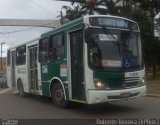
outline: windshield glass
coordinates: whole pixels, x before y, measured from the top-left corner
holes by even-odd
[[[127,30],[115,30],[107,29],[106,28],[107,32],[102,28],[101,29],[96,28],[98,29],[91,29],[90,32],[90,38],[88,43],[89,53],[89,65],[94,68],[98,69],[113,68],[117,68],[126,69],[137,68],[141,66],[141,46],[140,37],[139,33],[133,31]]]

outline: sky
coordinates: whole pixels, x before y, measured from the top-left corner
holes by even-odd
[[[16,18],[25,19],[56,19],[57,16],[62,7],[62,5],[66,4],[70,5],[70,3],[60,1],[50,0],[0,0],[0,18],[13,18],[18,19]]]
[[[70,3],[66,2],[51,0],[0,0],[0,19],[45,19],[54,20],[59,18],[56,16],[59,16],[63,5],[70,5]],[[3,51],[5,51],[3,54],[3,56],[5,56],[7,47],[9,47],[16,44],[21,43],[27,40],[38,37],[43,32],[45,32],[52,29],[47,28],[43,28],[37,27],[32,28],[26,27],[0,26],[0,43],[5,42],[5,43],[3,46]],[[20,31],[22,32],[10,33],[8,32],[12,32],[14,31]]]

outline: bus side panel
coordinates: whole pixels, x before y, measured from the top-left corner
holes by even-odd
[[[21,66],[16,66],[16,82],[17,84],[19,77],[21,79],[23,84],[24,90],[24,92],[29,92],[28,78],[28,74],[27,71],[28,73],[27,66],[25,65],[19,65]]]
[[[61,66],[66,65],[66,61],[53,61],[55,62],[42,63],[41,66],[41,81],[42,87],[41,85],[42,89],[42,95],[46,96],[50,96],[50,83],[51,83],[53,79],[58,79],[63,82],[67,81],[68,80],[66,71],[62,71],[66,69],[62,69],[63,67]],[[69,87],[67,86],[63,84],[63,86],[66,86],[67,89]]]

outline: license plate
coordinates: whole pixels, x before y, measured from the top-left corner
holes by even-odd
[[[121,96],[121,98],[126,98],[130,97],[130,93],[128,92],[124,93],[122,93]]]

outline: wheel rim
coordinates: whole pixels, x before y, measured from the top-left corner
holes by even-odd
[[[63,91],[62,89],[57,89],[55,92],[55,100],[56,102],[60,102],[63,101],[64,96]]]

